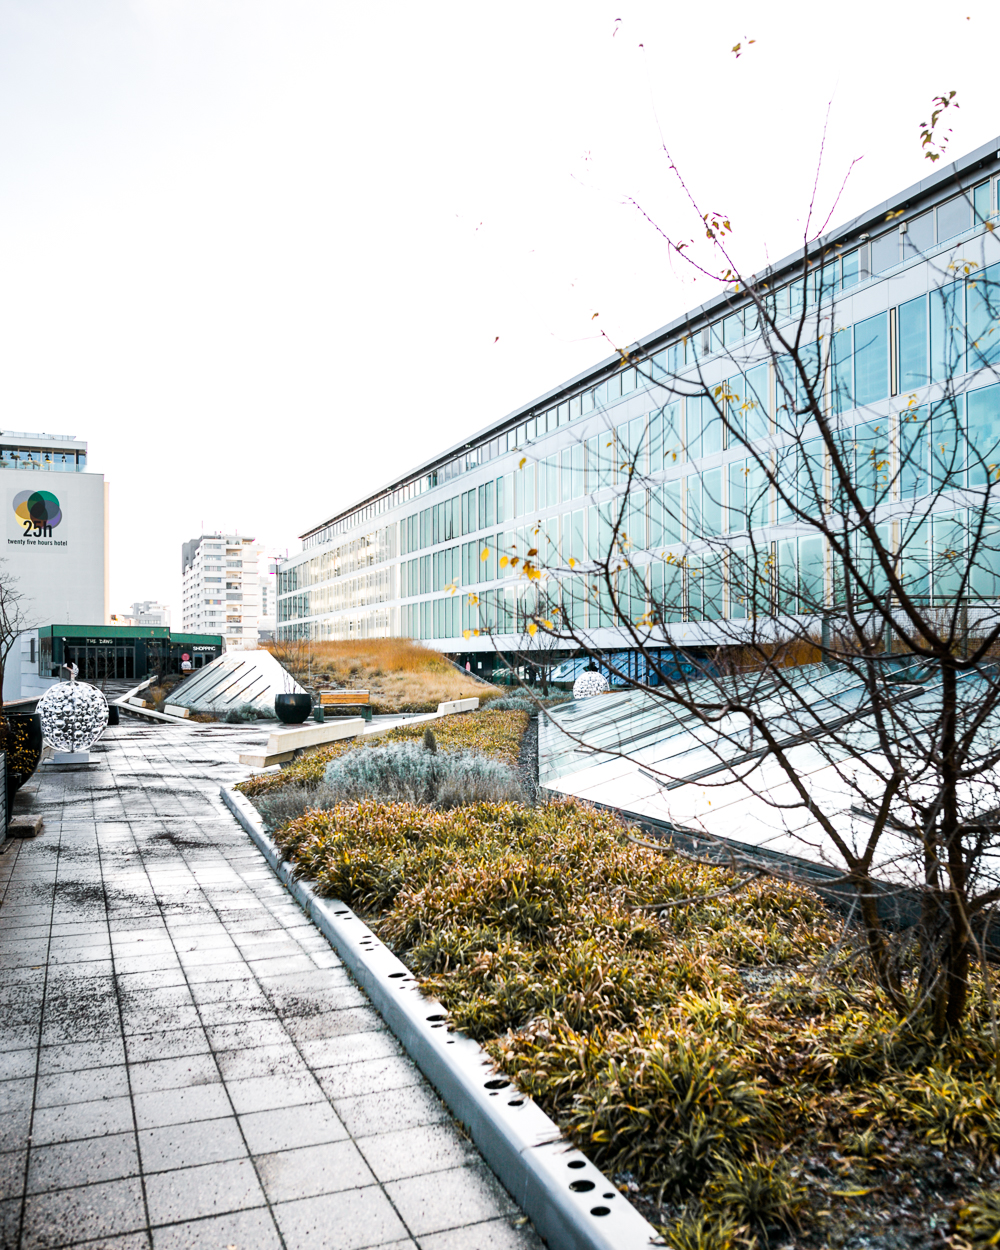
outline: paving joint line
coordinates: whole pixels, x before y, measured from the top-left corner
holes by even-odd
[[[26,1213],[28,1179],[32,1152],[41,1055],[44,1035],[45,1012],[48,996],[48,986],[54,912],[59,875],[59,861],[62,856],[62,834],[60,829],[56,858],[55,873],[49,902],[45,960],[38,1037],[35,1049],[35,1068],[33,1077],[31,1106],[26,1141],[21,1200],[16,1237],[16,1245],[19,1250],[22,1245]]]
[[[134,1094],[128,1050],[125,1039],[125,1023],[122,1010],[121,991],[117,972],[114,945],[111,940],[110,917],[108,906],[108,896],[104,865],[99,836],[95,826],[94,843],[101,874],[101,880],[111,966],[111,976],[114,990],[126,1077],[132,1124],[132,1128],[145,1221],[145,1232],[151,1237],[151,1224],[148,1197],[140,1150],[138,1122],[134,1102]]]
[[[175,933],[167,921],[167,917],[156,888],[150,875],[146,860],[135,833],[129,822],[129,834],[142,867],[143,873],[149,885],[156,908],[155,913],[163,925],[182,976],[184,985],[194,1005],[200,1026],[204,1032],[211,1056],[218,1068],[218,1062],[203,1019],[201,1005],[195,998],[186,968],[180,959]],[[220,1080],[241,1140],[264,1198],[264,1202],[280,1244],[284,1249],[286,1242],[274,1213],[271,1202],[263,1185],[257,1163],[246,1138],[241,1118],[238,1114],[225,1081],[220,1073]],[[138,1135],[138,1129],[136,1120],[136,1142],[139,1159],[140,1176],[143,1186],[144,1204],[146,1201],[145,1172]],[[225,925],[204,890],[200,890],[204,903],[218,923]],[[125,1040],[124,1025],[123,1021],[122,1034],[126,1066],[130,1069],[129,1049]],[[147,1204],[146,1208],[147,1220],[147,1230],[151,1240],[154,1226],[150,1218]],[[177,854],[188,869],[190,867],[184,857],[182,848],[172,846],[173,851]],[[196,1220],[180,1220],[172,1223],[192,1223]],[[236,1212],[217,1212],[216,1215],[237,1214]],[[155,1227],[170,1227],[169,1222]],[[195,1218],[214,1218],[210,1215]],[[133,1103],[133,1119],[135,1117]]]
[[[265,1203],[282,1247],[287,1244],[274,1210],[274,1205],[268,1195],[255,1157],[246,1138],[241,1118],[234,1105],[225,1080],[220,1071],[221,1081],[241,1138],[264,1197]],[[187,970],[179,957],[175,932],[173,928],[167,924],[166,916],[158,902],[158,910],[162,921],[169,935],[171,945],[184,978],[184,983],[191,997],[202,1028],[205,1032],[212,1057],[217,1067],[216,1048],[209,1038],[207,1026],[203,1023],[202,1004],[195,998]],[[244,881],[242,876],[219,851],[220,856],[252,896],[260,902],[268,917],[268,927],[271,932],[277,927],[285,931],[286,927],[281,920],[264,901],[259,899],[252,886]],[[383,1182],[376,1180],[375,1185],[382,1193],[399,1219],[408,1236],[417,1244],[419,1243],[406,1220],[389,1193],[386,1190]],[[299,1042],[285,1029],[284,1022],[275,1012],[275,1017],[288,1037],[290,1043],[312,1078],[316,1080],[313,1065],[307,1061],[300,1048]],[[228,929],[224,920],[203,887],[199,886],[206,908],[228,934]],[[328,1095],[323,1091],[326,1104],[337,1118],[347,1137],[357,1150],[357,1143],[354,1133],[350,1132],[340,1119]],[[248,968],[254,984],[270,1004],[271,1000],[266,989],[260,982],[257,975],[249,966],[249,962],[241,954],[241,958]],[[145,873],[156,898],[155,888],[146,868],[145,860],[134,833],[130,827],[130,832]],[[172,848],[190,872],[191,866],[185,854],[185,847],[174,847]],[[201,1219],[212,1218],[204,1215]],[[149,1229],[155,1227],[150,1222]],[[223,812],[218,819],[223,819]],[[363,1158],[363,1152],[359,1152]]]

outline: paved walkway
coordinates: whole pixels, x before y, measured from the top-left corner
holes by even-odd
[[[397,1250],[525,1250],[542,1245],[323,939],[273,877],[259,853],[217,798],[218,786],[246,775],[235,756],[260,744],[261,729],[156,726],[124,720],[101,742],[101,763],[83,772],[41,771],[31,808],[44,814],[45,830],[37,840],[9,845],[0,855],[0,1241],[5,1250],[84,1245],[129,1250],[246,1250],[392,1247]]]

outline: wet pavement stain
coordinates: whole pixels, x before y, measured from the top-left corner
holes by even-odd
[[[99,764],[82,774],[40,769],[29,800],[46,824],[40,838],[11,845],[0,854],[0,1250],[54,1250],[58,1247],[240,1246],[246,1250],[350,1245],[362,1250],[388,1243],[416,1250],[423,1192],[433,1189],[460,1225],[470,1221],[502,1250],[541,1250],[531,1230],[511,1227],[518,1213],[415,1069],[405,1088],[382,1091],[375,1056],[409,1064],[379,1018],[218,798],[218,786],[247,776],[236,755],[263,747],[267,728],[154,727],[124,722],[106,735]],[[473,1243],[457,1228],[455,1245]]]

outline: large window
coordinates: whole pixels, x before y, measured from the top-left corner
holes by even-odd
[[[863,406],[886,398],[889,394],[889,351],[888,314],[883,312],[856,324],[854,338],[855,384],[855,401],[858,406]]]
[[[900,305],[898,310],[899,370],[898,389],[903,392],[924,386],[929,382],[927,363],[927,300],[924,295]]]

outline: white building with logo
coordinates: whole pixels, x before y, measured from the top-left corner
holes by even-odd
[[[108,487],[102,474],[88,472],[86,442],[67,436],[0,431],[0,502],[5,520],[0,577],[20,592],[25,628],[9,654],[3,680],[4,701],[36,695],[54,680],[39,675],[36,648],[38,628],[60,622],[82,622],[104,626],[109,620]]]
[[[183,631],[194,633],[223,634],[228,649],[255,650],[258,641],[259,593],[258,561],[262,548],[254,539],[231,534],[214,533],[202,535],[182,545],[183,594],[182,611]]]

